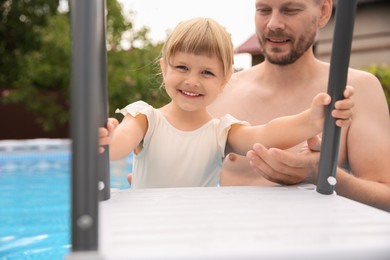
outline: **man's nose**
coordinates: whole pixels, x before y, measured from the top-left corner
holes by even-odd
[[[272,12],[272,13],[269,18],[267,26],[268,29],[273,31],[282,30],[284,29],[285,25],[284,21],[283,16],[280,12]]]

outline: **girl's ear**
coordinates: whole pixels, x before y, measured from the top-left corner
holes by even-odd
[[[223,92],[225,87],[228,83],[228,81],[224,83],[220,86],[219,91],[219,93],[222,93]]]
[[[228,85],[226,84],[229,84],[229,82],[233,74],[234,67],[233,69],[232,67],[232,70],[228,75],[226,79],[224,81],[220,88],[220,93],[223,92],[224,88]]]
[[[164,77],[165,77],[166,69],[166,64],[164,58],[160,58],[160,66],[161,72],[163,76]]]

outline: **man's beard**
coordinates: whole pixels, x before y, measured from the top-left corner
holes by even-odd
[[[309,37],[302,36],[298,39],[297,44],[294,44],[291,50],[288,54],[282,56],[274,55],[281,51],[277,46],[272,48],[272,55],[264,48],[264,44],[267,40],[265,36],[258,40],[262,48],[265,59],[272,64],[284,66],[284,65],[288,65],[293,63],[297,60],[314,44],[316,33],[312,33]],[[273,37],[280,35],[280,33],[270,33]],[[273,38],[271,37],[267,35],[267,37]],[[293,44],[296,41],[292,41]],[[292,37],[287,37],[290,38]]]

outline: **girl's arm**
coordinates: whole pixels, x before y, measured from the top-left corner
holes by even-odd
[[[244,155],[251,149],[254,143],[261,143],[266,147],[276,147],[282,149],[286,149],[294,146],[320,133],[322,130],[324,122],[324,107],[330,103],[331,99],[328,94],[322,93],[314,97],[311,108],[296,115],[277,118],[264,125],[255,126],[235,125],[230,128],[227,144],[226,153],[233,152]],[[348,86],[344,92],[345,99],[335,102],[335,108],[332,112],[332,116],[337,118],[336,124],[341,127],[349,126],[351,121],[353,103],[351,97],[353,94],[353,89]]]
[[[102,146],[109,145],[110,160],[117,160],[123,158],[129,154],[134,150],[139,147],[146,133],[148,126],[148,122],[146,116],[142,114],[138,114],[135,118],[129,114],[127,114],[119,125],[117,119],[109,119],[107,124],[107,128],[99,128],[99,143],[100,147],[99,151],[103,152]]]

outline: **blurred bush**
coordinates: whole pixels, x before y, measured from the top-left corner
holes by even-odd
[[[69,123],[70,87],[70,65],[71,49],[70,14],[68,10],[59,11],[59,0],[38,0],[34,1],[14,0],[6,0],[1,6],[0,37],[0,104],[15,104],[23,107],[34,115],[36,122],[44,131],[48,132],[65,125]],[[159,106],[167,101],[167,97],[160,88],[160,80],[157,74],[155,61],[159,56],[161,48],[161,43],[152,43],[148,35],[150,30],[145,27],[135,30],[133,26],[134,13],[123,14],[122,8],[117,1],[107,0],[107,27],[106,32],[107,56],[108,88],[110,111],[110,116],[118,116],[113,113],[116,108],[120,108],[138,99],[142,99],[154,106]],[[125,50],[121,45],[124,40],[128,45]]]

